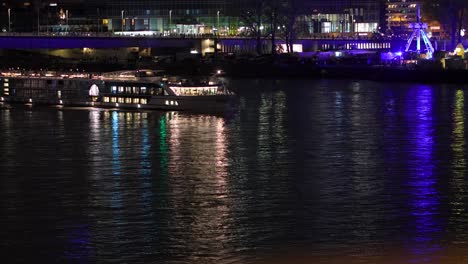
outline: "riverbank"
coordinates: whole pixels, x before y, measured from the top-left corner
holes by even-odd
[[[368,65],[366,61],[357,60],[352,63],[343,63],[327,64],[312,60],[289,60],[293,57],[275,57],[269,56],[241,59],[223,59],[215,58],[211,60],[189,60],[162,62],[154,62],[130,61],[125,64],[121,64],[110,62],[93,62],[64,60],[57,58],[53,60],[49,57],[21,57],[17,59],[9,58],[1,58],[0,62],[3,66],[3,70],[11,69],[69,71],[88,72],[106,72],[120,70],[149,69],[161,69],[172,75],[210,75],[220,70],[226,77],[235,78],[243,78],[302,79],[318,79],[322,78],[337,79],[367,80],[391,82],[449,83],[463,84],[468,83],[468,70],[450,70],[423,68],[416,65],[412,68],[396,65],[391,66],[375,65]]]

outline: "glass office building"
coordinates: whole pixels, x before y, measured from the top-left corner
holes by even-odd
[[[104,27],[109,31],[116,32],[148,31],[152,34],[204,34],[217,33],[223,35],[232,35],[237,34],[239,29],[243,26],[242,14],[250,9],[254,9],[256,0],[134,0],[105,0],[102,14]],[[300,34],[306,35],[320,33],[353,33],[378,31],[381,23],[380,19],[383,14],[384,1],[368,0],[332,0],[326,1],[318,0],[296,1],[297,10],[299,10],[298,23]]]
[[[3,29],[8,28],[7,9],[11,12],[11,27],[18,31],[65,32],[106,32],[135,34],[161,34],[165,35],[174,34],[207,34],[234,35],[238,34],[241,28],[246,26],[245,21],[242,17],[247,11],[255,9],[256,0],[53,0],[9,1],[5,0],[4,4],[0,7]],[[299,34],[306,36],[313,34],[330,33],[349,33],[372,32],[377,31],[381,23],[383,0],[378,1],[374,0],[296,0]],[[267,21],[264,28],[268,27]]]
[[[237,28],[239,23],[240,2],[235,0],[200,0],[196,1],[190,0],[161,0],[157,1],[151,0],[106,0],[104,10],[100,13],[103,17],[103,23],[107,30],[113,32],[146,31],[158,34],[201,34],[212,33],[227,34]]]
[[[327,1],[313,0],[307,1],[299,1],[300,9],[304,14],[300,18],[302,21],[301,25],[308,25],[307,31],[312,34],[317,33],[342,33],[346,34],[361,33],[367,33],[379,31],[381,25],[381,21],[383,1],[375,0],[329,0]]]

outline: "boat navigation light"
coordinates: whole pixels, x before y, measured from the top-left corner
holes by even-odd
[[[61,100],[59,100],[59,104],[63,104],[63,101]]]
[[[118,107],[119,107],[119,103],[116,103],[115,106]]]
[[[221,70],[217,70],[217,74],[221,74],[223,72]]]
[[[139,104],[136,106],[139,108],[141,108],[141,105]]]
[[[32,98],[29,98],[29,103],[32,103]]]

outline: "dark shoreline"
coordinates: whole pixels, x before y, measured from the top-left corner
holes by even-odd
[[[225,77],[240,79],[251,79],[255,78],[276,79],[340,79],[363,80],[390,82],[442,83],[464,84],[468,84],[468,70],[459,70],[425,69],[421,68],[409,69],[392,66],[388,66],[357,64],[345,64],[319,65],[311,63],[294,63],[290,64],[264,63],[250,63],[222,62],[204,63],[189,61],[191,62],[178,62],[162,64],[142,64],[134,63],[125,65],[112,63],[80,63],[76,64],[58,63],[51,63],[34,61],[34,65],[15,65],[15,63],[3,61],[3,70],[7,71],[9,68],[38,71],[41,70],[86,72],[99,73],[121,70],[144,69],[160,69],[165,70],[168,74],[179,75],[204,76],[213,74],[220,70]]]

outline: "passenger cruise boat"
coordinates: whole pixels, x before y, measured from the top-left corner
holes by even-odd
[[[146,70],[137,70],[135,71],[123,71],[108,73],[100,75],[83,74],[31,73],[27,74],[14,72],[2,73],[0,80],[1,89],[0,94],[0,101],[11,103],[39,104],[122,108],[172,110],[217,111],[226,110],[235,97],[216,76],[201,78],[167,77],[162,71]]]

